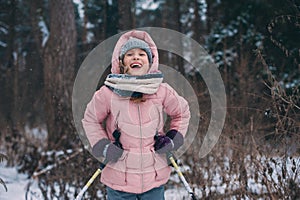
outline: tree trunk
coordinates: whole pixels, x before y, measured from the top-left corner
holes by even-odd
[[[76,51],[76,34],[75,19],[73,3],[71,0],[49,0],[50,12],[50,36],[45,48],[43,57],[44,65],[45,98],[46,121],[48,132],[48,149],[57,149],[62,145],[65,149],[72,144],[72,139],[74,136],[74,126],[72,122],[71,95],[71,91],[74,78],[75,61]]]
[[[180,5],[181,5],[179,0],[175,0],[177,1],[174,1],[175,5],[175,19],[177,19],[173,21],[175,21],[175,25],[174,29],[180,32],[182,32],[182,27],[180,19],[181,18]],[[185,75],[185,72],[183,58],[179,56],[177,56],[175,62],[176,63],[177,61],[178,67],[179,72],[183,75]],[[182,41],[177,41],[176,45],[178,45],[179,49],[181,49],[183,52],[183,46]],[[182,52],[181,53],[182,55]]]
[[[107,13],[105,17],[106,17],[106,24],[105,28],[106,32],[105,34],[105,38],[112,37],[110,36],[114,35],[118,33],[118,24],[119,17],[118,4],[118,0],[112,0],[110,1],[105,1],[106,3],[105,8],[105,12]],[[124,1],[123,3],[125,3]]]
[[[131,9],[132,5],[132,0],[125,0],[127,1],[122,0],[118,0],[118,5],[119,23],[118,22],[119,29],[120,31],[124,31],[133,28],[133,17]]]
[[[18,49],[18,45],[16,41],[16,37],[17,15],[16,11],[17,7],[17,3],[15,0],[11,0],[8,7],[6,8],[10,10],[8,29],[9,34],[7,40],[7,46],[4,59],[2,63],[3,67],[7,69],[5,77],[6,77],[5,86],[5,92],[6,96],[1,98],[5,99],[4,104],[3,110],[6,116],[6,122],[9,126],[7,128],[11,130],[15,129],[19,129],[23,128],[21,122],[20,115],[20,111],[19,109],[21,105],[19,95],[20,88],[19,87],[19,79],[18,58],[19,54]]]
[[[162,17],[163,15],[162,23],[162,27],[172,29],[172,30],[182,32],[182,26],[180,21],[181,15],[181,13],[180,8],[181,4],[179,0],[174,0],[176,1],[166,1],[164,5],[163,10]],[[183,60],[184,59],[180,57],[170,53],[171,52],[165,52],[167,53],[160,58],[162,58],[161,60],[166,63],[171,67],[177,70],[183,75],[185,75],[184,65]],[[181,40],[177,40],[173,38],[170,38],[170,45],[174,45],[175,48],[179,50],[183,50],[183,45]]]
[[[199,5],[197,0],[194,0],[194,13],[193,30],[194,34],[193,35],[193,39],[194,39],[198,42],[204,43],[203,42],[205,41],[201,41],[201,24],[199,10]]]

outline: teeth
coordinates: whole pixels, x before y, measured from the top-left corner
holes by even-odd
[[[133,64],[131,67],[134,68],[142,66],[138,64]]]

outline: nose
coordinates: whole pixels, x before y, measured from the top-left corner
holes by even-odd
[[[140,59],[138,54],[134,54],[133,57],[134,60],[139,60]]]

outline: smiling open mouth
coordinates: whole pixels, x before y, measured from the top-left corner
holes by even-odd
[[[139,63],[133,63],[129,66],[132,68],[141,68],[143,66]]]

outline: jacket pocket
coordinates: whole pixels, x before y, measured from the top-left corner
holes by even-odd
[[[170,176],[171,170],[169,166],[166,167],[162,169],[156,170],[156,174],[155,179],[157,181],[164,181],[162,180],[166,181],[168,180]]]
[[[157,154],[154,152],[153,151],[154,161],[155,179],[157,181],[168,180],[170,176],[171,170],[170,166],[169,168],[166,158],[167,159],[165,154]]]

